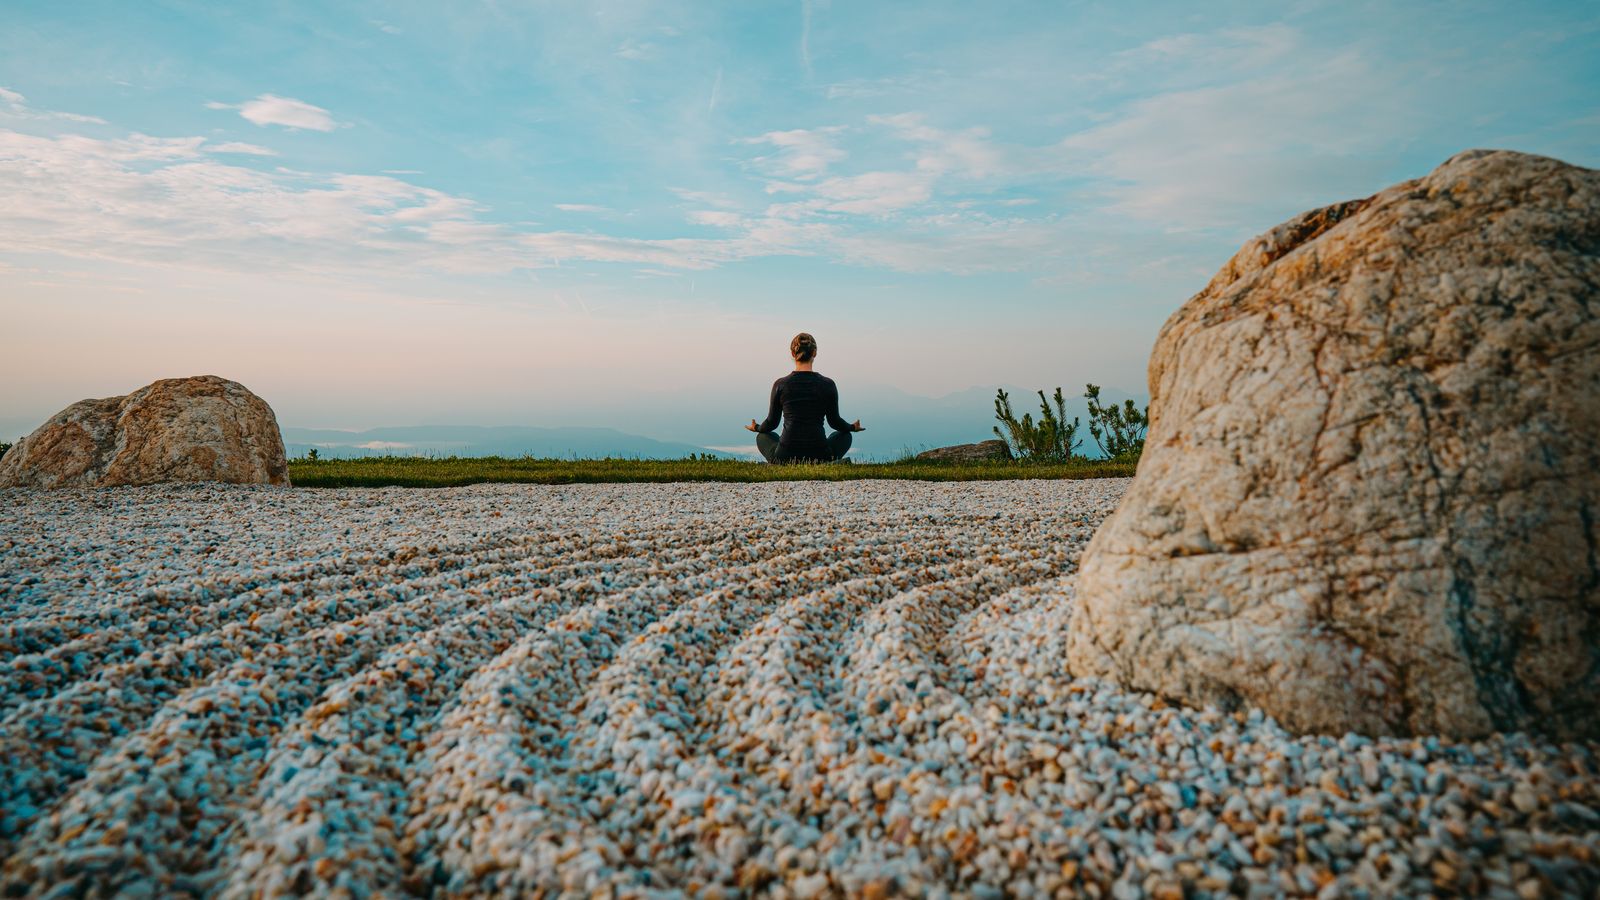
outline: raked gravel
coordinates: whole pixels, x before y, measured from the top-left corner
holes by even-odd
[[[0,491],[0,884],[8,896],[468,895],[886,897],[1487,894],[1506,897],[1595,896],[1600,889],[1600,747],[1506,735],[1483,741],[1291,736],[1258,711],[1192,710],[1068,675],[1062,666],[1079,552],[1127,487],[1126,480],[938,484],[893,482],[472,487],[446,490],[320,490],[195,486],[52,492]]]

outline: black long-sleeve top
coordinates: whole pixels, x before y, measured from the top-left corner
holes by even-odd
[[[775,381],[772,388],[768,415],[757,431],[768,432],[775,430],[782,415],[783,429],[779,444],[779,457],[786,459],[829,459],[823,422],[840,431],[849,431],[852,427],[840,416],[837,387],[833,380],[811,371],[795,371]]]

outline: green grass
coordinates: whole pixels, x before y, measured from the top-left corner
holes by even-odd
[[[446,487],[485,483],[518,483],[551,484],[640,482],[763,482],[767,481],[892,479],[938,481],[1030,479],[1072,479],[1132,476],[1135,464],[1131,462],[1077,461],[1066,464],[1028,464],[1013,462],[957,463],[910,461],[883,463],[776,465],[725,459],[642,460],[620,459],[566,460],[488,457],[468,458],[386,457],[289,461],[292,484],[304,487]]]

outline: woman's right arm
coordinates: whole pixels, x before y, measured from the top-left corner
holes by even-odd
[[[778,426],[781,418],[782,408],[781,388],[782,380],[774,382],[770,397],[768,417],[757,428],[757,432],[767,432],[774,431]]]

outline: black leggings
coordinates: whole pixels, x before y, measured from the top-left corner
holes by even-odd
[[[794,462],[799,460],[779,457],[780,438],[775,432],[757,432],[756,444],[763,457],[770,463]],[[842,459],[849,450],[852,443],[852,433],[847,431],[835,431],[826,438],[830,456],[826,459],[817,461],[826,462]]]

